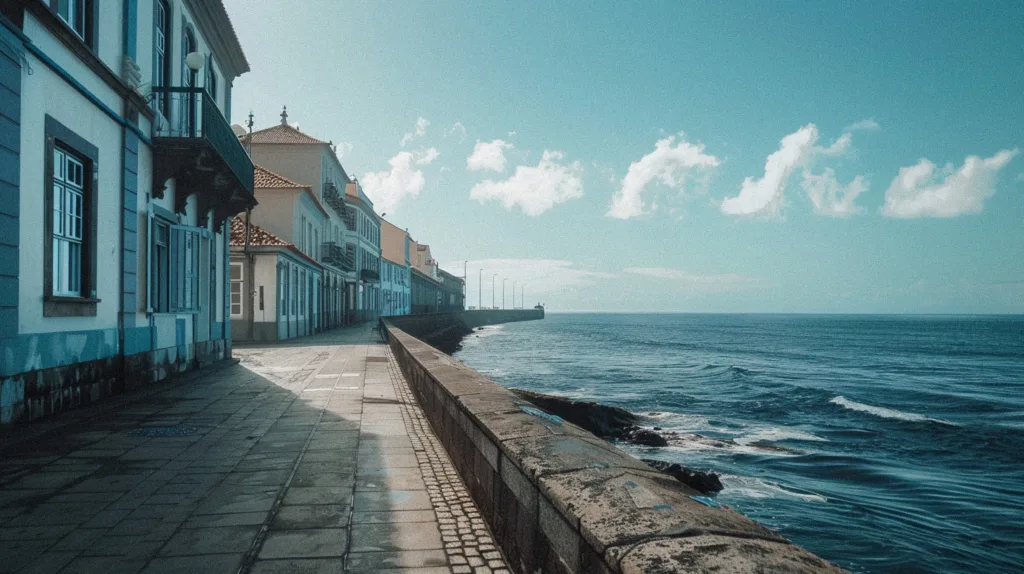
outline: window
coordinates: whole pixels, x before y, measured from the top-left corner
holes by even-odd
[[[307,242],[306,231],[306,219],[303,215],[301,218],[300,228],[299,247],[302,252],[307,252],[306,240]]]
[[[287,266],[282,266],[279,275],[279,299],[280,297],[279,314],[283,316],[287,315],[288,304],[287,295],[287,285],[289,273]]]
[[[85,189],[85,164],[70,152],[56,146],[53,151],[52,258],[52,295],[59,295],[81,297],[82,291],[83,210]]]
[[[242,272],[242,264],[238,263],[230,263],[230,306],[231,304],[230,312],[232,316],[242,316],[242,289],[243,285]]]
[[[43,169],[44,208],[45,218],[37,240],[42,242],[43,260],[41,265],[44,303],[42,316],[95,316],[97,299],[95,275],[96,265],[96,227],[95,223],[96,195],[96,183],[98,149],[48,116],[45,116],[45,143]]]
[[[313,245],[312,247],[313,239],[313,227],[311,223],[307,223],[307,230],[306,239],[309,243],[305,251],[306,251],[307,255],[312,255],[313,251]]]
[[[167,56],[170,25],[170,11],[166,0],[157,0],[155,4],[154,31],[154,57],[153,86],[165,86],[169,84],[170,78],[169,60]],[[166,117],[168,113],[168,103],[166,94],[158,93],[155,101],[158,111]]]
[[[297,298],[298,276],[298,272],[297,268],[293,268],[292,272],[291,285],[291,314],[294,315],[297,313]]]
[[[181,313],[194,312],[200,310],[200,263],[204,236],[208,232],[202,228],[172,224],[173,215],[165,213],[157,214],[151,212],[150,225],[149,306],[151,312],[162,313]],[[234,268],[231,272],[233,278]]]
[[[150,273],[150,285],[151,299],[150,308],[155,312],[168,312],[170,308],[170,266],[169,262],[170,244],[170,224],[157,219],[151,219],[152,223],[151,227],[152,251]]]
[[[87,5],[90,0],[57,0],[57,14],[81,39],[86,40],[86,23]]]

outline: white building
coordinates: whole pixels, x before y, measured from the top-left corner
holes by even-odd
[[[337,157],[331,144],[304,133],[288,123],[287,111],[283,110],[280,124],[254,132],[241,138],[251,149],[252,158],[258,164],[288,180],[309,188],[313,196],[327,212],[327,217],[320,228],[312,229],[314,242],[319,244],[315,257],[324,268],[320,299],[320,318],[317,328],[324,331],[357,319],[359,278],[355,265],[358,242],[356,211],[345,200],[344,188],[351,181]],[[253,216],[264,217],[265,209],[256,209]],[[280,237],[292,237],[291,231],[280,230]]]
[[[254,205],[252,163],[229,128],[231,85],[249,67],[220,0],[64,0],[54,1],[0,2],[0,388],[0,424],[40,418],[231,355],[228,297],[228,224],[231,216]]]
[[[243,218],[234,218],[231,233],[231,306],[232,338],[236,341],[256,341],[279,340],[308,335],[320,330],[322,285],[325,269],[318,259],[331,257],[319,234],[329,223],[329,215],[310,188],[292,181],[261,166],[255,166],[255,194],[261,208],[251,211],[249,232]]]
[[[375,321],[380,315],[382,304],[382,294],[380,286],[381,254],[381,241],[380,218],[374,211],[372,203],[356,181],[345,186],[346,204],[354,208],[356,227],[356,255],[355,264],[358,271],[358,289],[356,303],[356,321]]]
[[[381,218],[381,275],[382,307],[381,314],[386,316],[410,314],[412,301],[411,296],[412,273],[411,256],[415,250],[415,245],[408,233],[385,220]]]

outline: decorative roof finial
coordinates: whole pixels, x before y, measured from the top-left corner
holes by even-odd
[[[287,107],[283,105],[283,110],[281,114],[281,125],[283,125],[287,126],[288,124],[288,120]]]

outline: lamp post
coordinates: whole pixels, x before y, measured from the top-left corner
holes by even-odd
[[[496,273],[492,275],[492,309],[494,308],[495,300],[495,278],[499,275],[497,274]]]
[[[517,283],[514,279],[513,283],[512,298],[512,309],[515,310],[515,299],[514,295],[515,291],[515,287]]]
[[[503,302],[502,308],[504,311],[505,307],[505,286],[508,279],[507,277],[503,279],[503,291],[502,304]]]

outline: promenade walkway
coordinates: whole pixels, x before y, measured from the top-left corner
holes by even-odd
[[[428,425],[388,349],[368,326],[356,326],[272,346],[245,346],[233,351],[240,364],[218,366],[35,425],[27,425],[0,438],[0,572],[256,572],[507,572],[507,568],[446,453]]]

